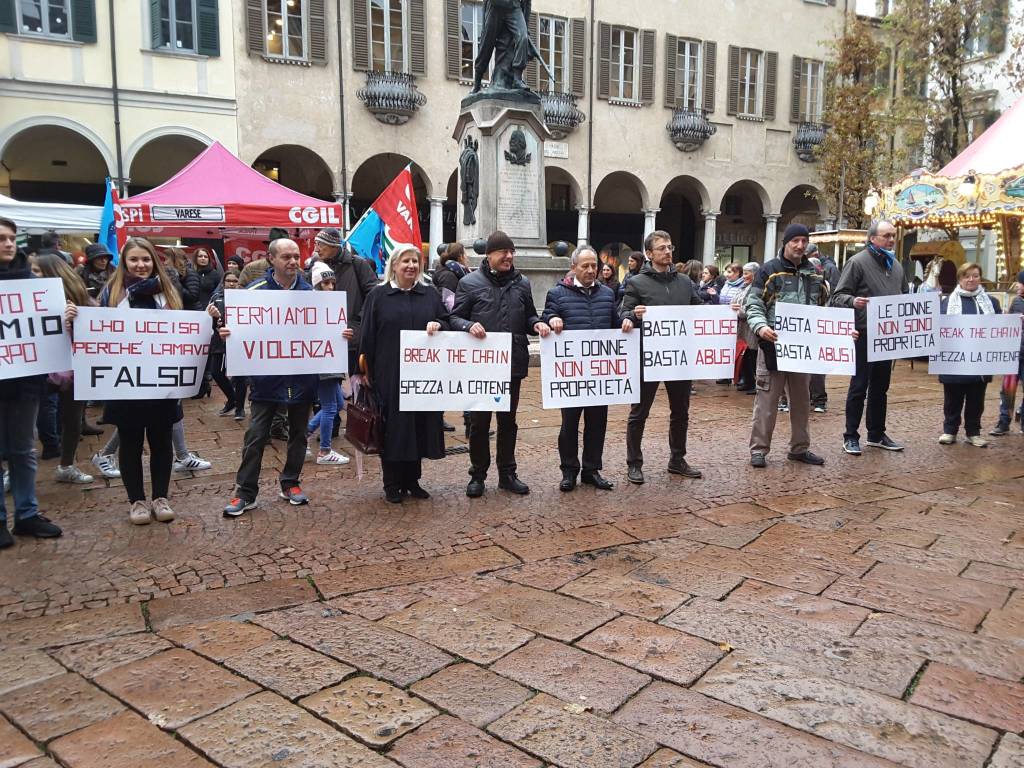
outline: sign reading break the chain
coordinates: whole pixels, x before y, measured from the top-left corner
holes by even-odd
[[[929,373],[939,375],[987,376],[992,375],[1014,375],[1019,369],[1022,324],[1021,315],[1011,314],[987,314],[983,315],[940,315],[938,348],[929,358]]]
[[[401,411],[449,411],[456,410],[509,412],[511,407],[511,333],[489,333],[482,340],[463,332],[438,332],[430,335],[423,331],[402,330],[401,335],[401,353],[399,390]]]

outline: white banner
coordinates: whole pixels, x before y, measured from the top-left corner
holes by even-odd
[[[563,331],[559,334],[552,333],[540,340],[543,408],[573,408],[602,405],[631,404],[639,401],[640,369],[640,333],[635,330],[625,334],[619,329],[602,330]]]
[[[928,356],[937,349],[940,303],[939,294],[920,294],[898,296],[870,297],[867,307],[867,358],[870,362]]]
[[[1019,370],[1022,315],[1001,314],[997,315],[940,315],[938,350],[929,357],[929,374],[963,375],[967,376],[1016,374]]]
[[[852,376],[856,373],[855,341],[853,334],[855,330],[854,310],[846,308],[821,307],[779,302],[775,306],[775,329],[778,335],[776,346],[777,367],[779,371],[802,373]]]
[[[228,376],[255,376],[348,373],[348,344],[341,334],[347,327],[346,293],[342,291],[229,290],[225,292],[224,326],[230,330],[226,346]]]
[[[75,322],[72,342],[75,400],[126,400],[179,399],[193,397],[200,388],[208,357],[212,331],[212,320],[206,313],[190,311],[152,310],[80,307]]]
[[[484,339],[477,339],[465,332],[438,332],[431,336],[424,331],[403,330],[401,334],[400,393],[400,411],[509,411],[511,406],[511,333],[488,333]]]
[[[64,327],[63,314],[66,302],[62,282],[59,278],[0,281],[0,380],[71,370],[71,353],[70,342]]]
[[[666,381],[704,379],[732,379],[735,373],[738,319],[729,306],[711,305],[707,306],[665,306],[649,307],[643,318],[642,331],[643,338],[642,359],[644,379],[648,381]]]

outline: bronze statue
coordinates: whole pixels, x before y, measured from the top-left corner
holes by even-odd
[[[478,143],[472,136],[467,136],[459,161],[462,202],[464,209],[464,225],[471,226],[476,224],[476,212],[479,194],[479,172]]]
[[[532,0],[484,0],[483,27],[474,72],[473,95],[481,91],[483,77],[487,72],[493,54],[494,67],[488,90],[499,90],[532,93],[522,77],[531,58],[536,58],[552,78],[550,72],[529,36],[527,21],[530,15]]]
[[[510,137],[509,144],[509,148],[504,154],[506,159],[510,164],[523,166],[528,165],[532,157],[531,153],[527,152],[527,142],[525,134],[520,127],[516,127]]]

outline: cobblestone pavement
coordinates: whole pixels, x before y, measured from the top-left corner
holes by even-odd
[[[767,471],[746,466],[750,398],[713,383],[700,383],[692,408],[689,459],[706,473],[696,482],[668,475],[665,396],[653,412],[646,442],[648,484],[631,487],[624,479],[624,408],[612,409],[605,474],[619,483],[615,492],[557,491],[557,412],[540,411],[536,371],[525,390],[520,422],[520,474],[534,489],[526,500],[497,491],[494,476],[483,500],[465,499],[466,455],[425,466],[429,502],[385,504],[374,459],[360,481],[354,468],[306,468],[310,507],[289,508],[273,492],[282,445],[268,449],[261,507],[240,520],[223,519],[244,426],[218,416],[214,400],[187,404],[189,446],[215,463],[213,471],[174,480],[175,523],[129,526],[123,488],[100,481],[85,489],[52,483],[53,461],[41,464],[41,506],[67,530],[60,541],[19,543],[0,557],[0,766],[92,768],[300,767],[417,768],[661,768],[710,765],[726,768],[1021,767],[1024,762],[1024,438],[1017,431],[984,449],[938,446],[942,390],[922,371],[900,362],[890,398],[890,434],[909,445],[907,453],[846,457],[840,448],[844,380],[831,381],[832,411],[812,417],[813,446],[829,460],[823,469],[786,462],[784,415]],[[986,426],[996,406],[991,386]]]

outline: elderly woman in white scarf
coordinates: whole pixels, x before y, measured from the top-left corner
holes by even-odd
[[[983,376],[940,375],[939,379],[944,388],[944,428],[938,443],[945,445],[954,445],[962,419],[967,442],[976,447],[982,448],[988,446],[988,441],[981,437],[981,418],[983,413],[986,387],[993,377]],[[981,267],[975,263],[967,262],[956,271],[958,284],[950,295],[941,299],[941,313],[948,315],[967,315],[1000,314],[1001,308],[997,300],[986,293],[981,284]]]

